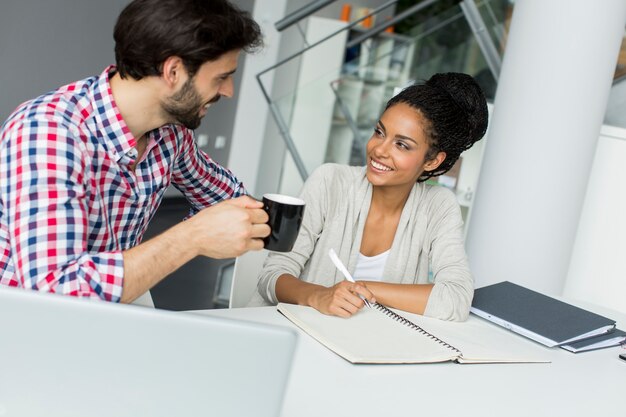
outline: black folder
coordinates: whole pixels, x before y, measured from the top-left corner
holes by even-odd
[[[619,329],[616,329],[615,331],[563,345],[560,347],[566,350],[576,353],[595,350],[617,346],[626,344],[626,332]]]
[[[532,290],[508,281],[499,283],[476,289],[472,303],[471,312],[476,315],[524,336],[550,347],[558,346],[613,331],[615,327],[615,321]]]

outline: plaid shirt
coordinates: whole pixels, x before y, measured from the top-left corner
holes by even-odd
[[[115,67],[109,67],[98,77],[93,77],[68,85],[21,105],[2,126],[0,133],[0,284],[119,302],[122,294],[124,271],[122,252],[138,244],[170,183],[183,193],[192,206],[192,213],[222,200],[246,194],[244,187],[230,172],[213,161],[195,145],[193,132],[179,125],[167,125],[147,133],[148,144],[144,156],[133,172],[130,168],[137,156],[136,142],[122,118],[111,93],[109,77]]]

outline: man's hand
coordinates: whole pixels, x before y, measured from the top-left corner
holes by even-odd
[[[268,215],[263,209],[263,203],[246,196],[227,200],[202,210],[186,222],[190,232],[189,238],[193,240],[198,254],[217,259],[237,257],[250,250],[259,250],[263,248],[263,238],[269,235],[270,227],[266,224],[268,220]]]

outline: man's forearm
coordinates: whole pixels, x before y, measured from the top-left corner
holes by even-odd
[[[164,278],[197,255],[190,242],[190,236],[186,231],[187,223],[183,222],[171,228],[159,235],[123,253],[124,263],[124,274],[123,289],[121,303],[129,303],[150,289]]]
[[[151,288],[166,276],[196,256],[200,255],[218,259],[237,257],[249,250],[259,250],[263,248],[263,238],[269,234],[270,230],[267,224],[268,216],[262,208],[262,203],[249,197],[242,197],[227,200],[202,210],[191,218],[176,225],[160,235],[124,253],[124,280],[121,302],[130,302]]]

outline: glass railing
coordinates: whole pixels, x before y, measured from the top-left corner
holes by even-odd
[[[626,128],[626,76],[615,81],[611,89],[605,115],[604,124],[624,128]]]
[[[625,30],[618,58],[616,69],[614,76],[614,80],[609,97],[604,123],[609,125],[626,128],[626,30]]]

